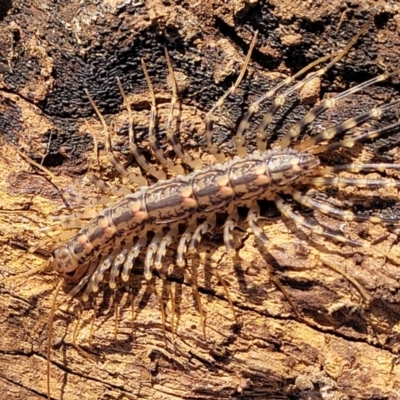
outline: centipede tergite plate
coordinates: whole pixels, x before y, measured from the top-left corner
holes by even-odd
[[[108,2],[97,4],[41,1],[33,5],[11,3],[0,11],[0,74],[1,192],[0,215],[0,391],[7,398],[91,399],[244,398],[400,398],[397,355],[398,345],[400,181],[398,63],[399,45],[396,7],[383,1],[374,8],[336,3],[324,5],[287,2],[251,3]]]

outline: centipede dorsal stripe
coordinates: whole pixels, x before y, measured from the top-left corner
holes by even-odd
[[[326,188],[340,189],[400,189],[400,181],[393,177],[369,178],[365,174],[373,172],[389,173],[400,169],[400,164],[369,162],[325,165],[324,161],[327,154],[361,145],[400,128],[400,121],[376,129],[371,122],[384,119],[386,114],[398,109],[400,101],[396,100],[370,109],[315,132],[313,123],[322,115],[334,109],[337,103],[361,92],[365,89],[399,75],[400,70],[383,73],[320,102],[303,115],[276,141],[269,143],[268,129],[291,95],[300,91],[306,85],[324,76],[331,67],[343,60],[370,25],[369,20],[340,51],[320,58],[280,83],[250,104],[232,136],[238,156],[229,157],[214,139],[214,118],[218,111],[239,88],[248,71],[253,51],[257,44],[257,32],[255,32],[237,78],[233,84],[215,103],[204,117],[204,139],[214,163],[206,164],[188,153],[174,130],[173,120],[180,101],[172,57],[165,49],[165,61],[172,93],[165,133],[168,142],[176,158],[170,159],[159,142],[156,134],[158,105],[155,92],[145,59],[141,60],[142,70],[148,87],[150,118],[148,126],[148,141],[152,156],[148,156],[137,143],[134,116],[121,79],[116,80],[127,116],[129,150],[138,174],[114,155],[111,131],[88,87],[86,94],[102,127],[106,157],[124,184],[114,184],[94,173],[89,175],[90,182],[103,194],[94,199],[63,192],[63,196],[77,208],[72,215],[55,215],[53,224],[40,230],[55,242],[51,259],[52,267],[71,288],[64,303],[76,298],[86,303],[96,298],[106,285],[114,292],[120,287],[127,287],[137,265],[142,265],[143,276],[160,305],[164,338],[167,342],[166,324],[170,324],[172,335],[178,334],[174,303],[169,315],[162,296],[154,287],[153,279],[167,280],[168,272],[164,267],[167,255],[182,272],[187,282],[192,286],[200,317],[203,336],[207,333],[206,315],[203,311],[199,294],[187,264],[198,252],[202,239],[212,232],[221,234],[225,251],[235,262],[252,263],[241,258],[235,243],[235,230],[239,225],[250,233],[264,252],[269,250],[269,238],[260,222],[262,218],[261,201],[272,203],[281,216],[299,229],[310,233],[310,243],[322,238],[364,251],[368,255],[398,265],[400,260],[396,254],[359,237],[355,238],[329,229],[298,211],[297,207],[304,208],[344,223],[356,221],[368,221],[375,224],[398,224],[400,220],[397,216],[361,214],[323,200],[318,194]],[[61,282],[54,297],[49,322],[48,370],[47,395],[50,400],[50,355],[54,314],[59,307],[57,295]],[[252,133],[258,150],[250,151],[244,137],[252,126],[253,118],[266,104],[270,104]],[[224,279],[215,267],[211,273],[219,283],[232,310],[233,320],[239,322],[234,302]],[[348,278],[366,300],[369,296],[354,278]],[[321,264],[337,268],[329,258],[320,256]],[[366,125],[362,134],[352,135],[352,129]],[[74,344],[78,333],[79,319],[74,332]],[[115,306],[116,322],[118,318],[118,306]],[[246,216],[240,215],[243,208],[247,210]]]

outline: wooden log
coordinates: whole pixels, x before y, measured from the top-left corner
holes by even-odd
[[[190,273],[199,289],[200,305],[191,285],[173,263],[173,252],[166,255],[172,272],[167,281],[155,277],[156,290],[165,300],[167,322],[163,331],[159,301],[143,279],[140,264],[132,275],[135,321],[129,299],[122,288],[115,295],[106,288],[97,298],[98,309],[92,336],[93,306],[87,305],[81,315],[78,301],[59,307],[53,324],[50,373],[52,399],[225,399],[232,398],[345,399],[400,398],[399,335],[399,266],[376,255],[319,238],[311,242],[309,233],[281,217],[272,203],[264,204],[264,231],[269,240],[268,249],[263,250],[248,231],[238,233],[239,254],[246,262],[233,264],[218,234],[205,238],[198,253],[209,257],[205,267],[194,257],[189,259]],[[187,2],[153,1],[54,2],[47,0],[3,2],[0,8],[0,247],[0,280],[45,265],[50,255],[47,247],[33,255],[26,250],[41,239],[40,228],[48,225],[50,216],[65,207],[59,189],[84,195],[93,190],[87,179],[88,169],[99,169],[93,153],[93,135],[101,145],[105,141],[84,90],[88,90],[117,133],[113,133],[114,148],[118,159],[128,161],[126,115],[115,79],[120,78],[133,106],[139,147],[148,155],[146,136],[149,116],[148,91],[139,62],[144,58],[156,92],[161,126],[165,126],[171,98],[163,47],[168,49],[178,80],[182,104],[180,130],[187,151],[205,162],[209,161],[204,139],[203,117],[238,75],[254,30],[259,29],[259,36],[247,77],[231,101],[226,102],[215,118],[215,141],[234,154],[232,132],[249,103],[278,82],[324,54],[341,49],[371,15],[368,3],[282,1],[209,1]],[[49,269],[42,273],[0,286],[0,398],[44,399],[46,395],[47,320],[58,276]],[[397,69],[399,49],[399,17],[397,5],[382,0],[370,32],[362,37],[354,50],[322,80],[321,98],[389,70]],[[368,223],[350,223],[343,227],[337,221],[315,214],[317,219],[333,229],[344,229],[347,235],[377,242],[377,246],[400,257],[396,229]],[[323,126],[399,95],[391,83],[352,98],[327,113]],[[336,191],[326,195],[340,202],[361,198],[373,210],[391,206],[396,216],[397,190],[362,191],[348,188],[335,199]],[[399,163],[399,134],[351,150],[352,159],[363,163],[371,157],[382,162],[388,155]],[[308,107],[300,103],[281,114],[276,129],[284,132]],[[118,181],[100,147],[100,162],[104,179]],[[226,283],[238,318],[236,322],[222,285],[213,273],[216,269]],[[55,174],[54,179],[28,162],[16,149]],[[118,329],[115,337],[114,303],[119,306]],[[200,306],[204,313],[206,339],[202,332]],[[76,340],[82,350],[75,349],[73,335],[78,320]],[[382,204],[376,197],[392,200]],[[327,259],[338,268],[328,268]]]

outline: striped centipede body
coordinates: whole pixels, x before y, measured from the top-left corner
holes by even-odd
[[[205,136],[209,152],[217,163],[205,167],[197,160],[185,153],[171,126],[174,108],[179,99],[171,61],[166,51],[166,58],[171,78],[173,95],[166,129],[168,140],[181,164],[176,164],[165,158],[154,133],[157,109],[153,88],[144,61],[142,65],[150,94],[151,114],[149,128],[149,140],[152,151],[161,168],[149,163],[135,144],[133,120],[129,102],[120,82],[118,84],[129,118],[129,148],[143,174],[136,175],[129,172],[113,155],[110,133],[103,117],[88,92],[89,99],[103,125],[106,152],[111,163],[120,175],[141,187],[133,192],[125,186],[107,184],[93,174],[90,181],[107,195],[93,201],[63,192],[66,198],[86,208],[98,203],[107,206],[88,221],[79,214],[57,217],[54,225],[42,230],[55,239],[59,230],[72,230],[71,237],[55,246],[51,260],[54,270],[75,287],[68,293],[70,299],[80,295],[85,302],[100,290],[100,284],[106,280],[112,290],[128,281],[137,258],[144,253],[144,277],[148,282],[152,279],[154,271],[161,271],[165,254],[168,248],[176,249],[175,262],[178,267],[185,269],[187,253],[195,253],[203,235],[216,230],[216,214],[228,215],[222,227],[223,239],[227,251],[236,261],[238,257],[233,241],[233,232],[239,221],[238,207],[246,207],[248,211],[246,221],[248,228],[259,242],[267,247],[268,239],[259,224],[260,214],[259,200],[272,201],[283,216],[315,234],[366,250],[370,254],[398,263],[396,254],[383,251],[362,240],[354,240],[325,228],[296,213],[287,198],[291,198],[300,205],[341,221],[369,221],[375,223],[399,223],[399,218],[392,217],[360,215],[324,202],[302,192],[304,186],[316,188],[400,188],[400,182],[391,178],[380,179],[346,178],[339,176],[340,172],[360,173],[374,171],[400,170],[400,164],[351,164],[324,166],[322,160],[323,155],[341,148],[351,148],[356,144],[390,133],[400,127],[398,122],[379,129],[369,130],[359,135],[336,139],[346,132],[368,121],[380,118],[400,105],[400,101],[396,100],[345,120],[303,140],[299,136],[319,116],[334,107],[336,103],[377,83],[385,81],[400,72],[384,73],[321,102],[291,127],[273,148],[267,143],[267,129],[277,112],[285,103],[286,98],[323,74],[347,54],[358,39],[368,29],[366,24],[341,52],[321,58],[278,85],[251,104],[239,125],[234,139],[238,155],[229,161],[213,140],[213,116],[216,111],[238,87],[246,72],[256,40],[255,35],[239,76],[234,84],[216,103],[205,117]],[[257,150],[249,155],[243,138],[253,116],[265,101],[272,101],[272,105],[264,115],[256,131]],[[294,81],[316,66],[326,62],[325,66],[296,83]],[[222,278],[213,271],[223,286],[230,305],[234,308]],[[56,308],[57,288],[52,311]],[[171,176],[168,180],[164,170],[169,170]],[[121,196],[118,200],[111,199],[110,195]],[[145,177],[150,178],[150,185]]]

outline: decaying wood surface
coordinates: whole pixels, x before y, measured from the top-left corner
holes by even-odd
[[[113,136],[117,157],[126,158],[126,129],[120,129],[126,119],[115,78],[121,78],[135,113],[139,145],[146,148],[145,136],[149,112],[147,89],[140,65],[141,56],[146,61],[160,104],[160,125],[165,124],[170,98],[163,46],[167,47],[176,71],[182,98],[180,130],[188,151],[206,161],[202,117],[221,93],[229,87],[239,70],[254,30],[259,29],[259,40],[247,78],[239,90],[241,96],[226,104],[216,120],[216,140],[225,141],[248,103],[272,85],[276,79],[294,73],[309,62],[345,43],[370,15],[372,6],[379,8],[374,24],[349,56],[331,71],[322,83],[323,94],[338,91],[398,66],[400,51],[400,15],[396,3],[389,1],[354,2],[276,1],[209,1],[113,0],[93,1],[7,0],[0,3],[0,279],[46,264],[49,253],[28,253],[27,248],[41,239],[39,228],[48,225],[50,215],[64,207],[58,188],[83,194],[91,190],[86,178],[88,169],[96,169],[92,135],[102,144],[101,130],[83,90],[87,88],[117,132]],[[400,399],[400,366],[398,362],[400,324],[399,267],[366,253],[320,239],[312,245],[306,231],[298,231],[271,209],[265,222],[265,232],[271,242],[268,251],[261,252],[252,235],[244,231],[238,238],[240,256],[250,263],[233,265],[218,234],[203,241],[199,253],[209,255],[206,267],[191,259],[191,272],[200,288],[201,305],[206,317],[206,339],[202,333],[199,308],[190,283],[173,276],[164,282],[155,277],[158,293],[175,302],[175,314],[171,313],[172,302],[168,301],[165,340],[159,303],[137,270],[133,275],[135,318],[132,329],[130,301],[121,290],[114,299],[109,292],[99,300],[91,351],[88,347],[93,312],[88,306],[79,320],[77,342],[91,357],[74,349],[72,337],[79,312],[77,303],[62,307],[55,317],[51,358],[51,394],[53,399],[197,399],[226,398],[351,399]],[[57,278],[50,270],[0,287],[0,399],[42,399],[46,397],[47,318]],[[346,226],[346,234],[360,236],[400,255],[397,235],[383,226],[359,223]],[[222,287],[211,271],[216,267],[228,286],[239,319],[236,324]],[[397,135],[374,150],[397,155],[399,141]],[[16,152],[17,148],[56,175],[53,181]],[[397,94],[395,83],[375,92],[375,98],[389,100]],[[368,92],[359,95],[350,111],[355,113],[370,103]],[[114,338],[114,301],[119,305],[118,337]],[[100,158],[103,176],[114,179],[105,157]],[[354,155],[367,161],[375,147],[366,147]],[[342,273],[324,266],[319,253],[336,264]],[[282,122],[284,128],[297,118],[298,108]],[[338,230],[341,224],[319,217]],[[285,296],[274,281],[283,285]],[[173,314],[175,329],[170,329]]]

